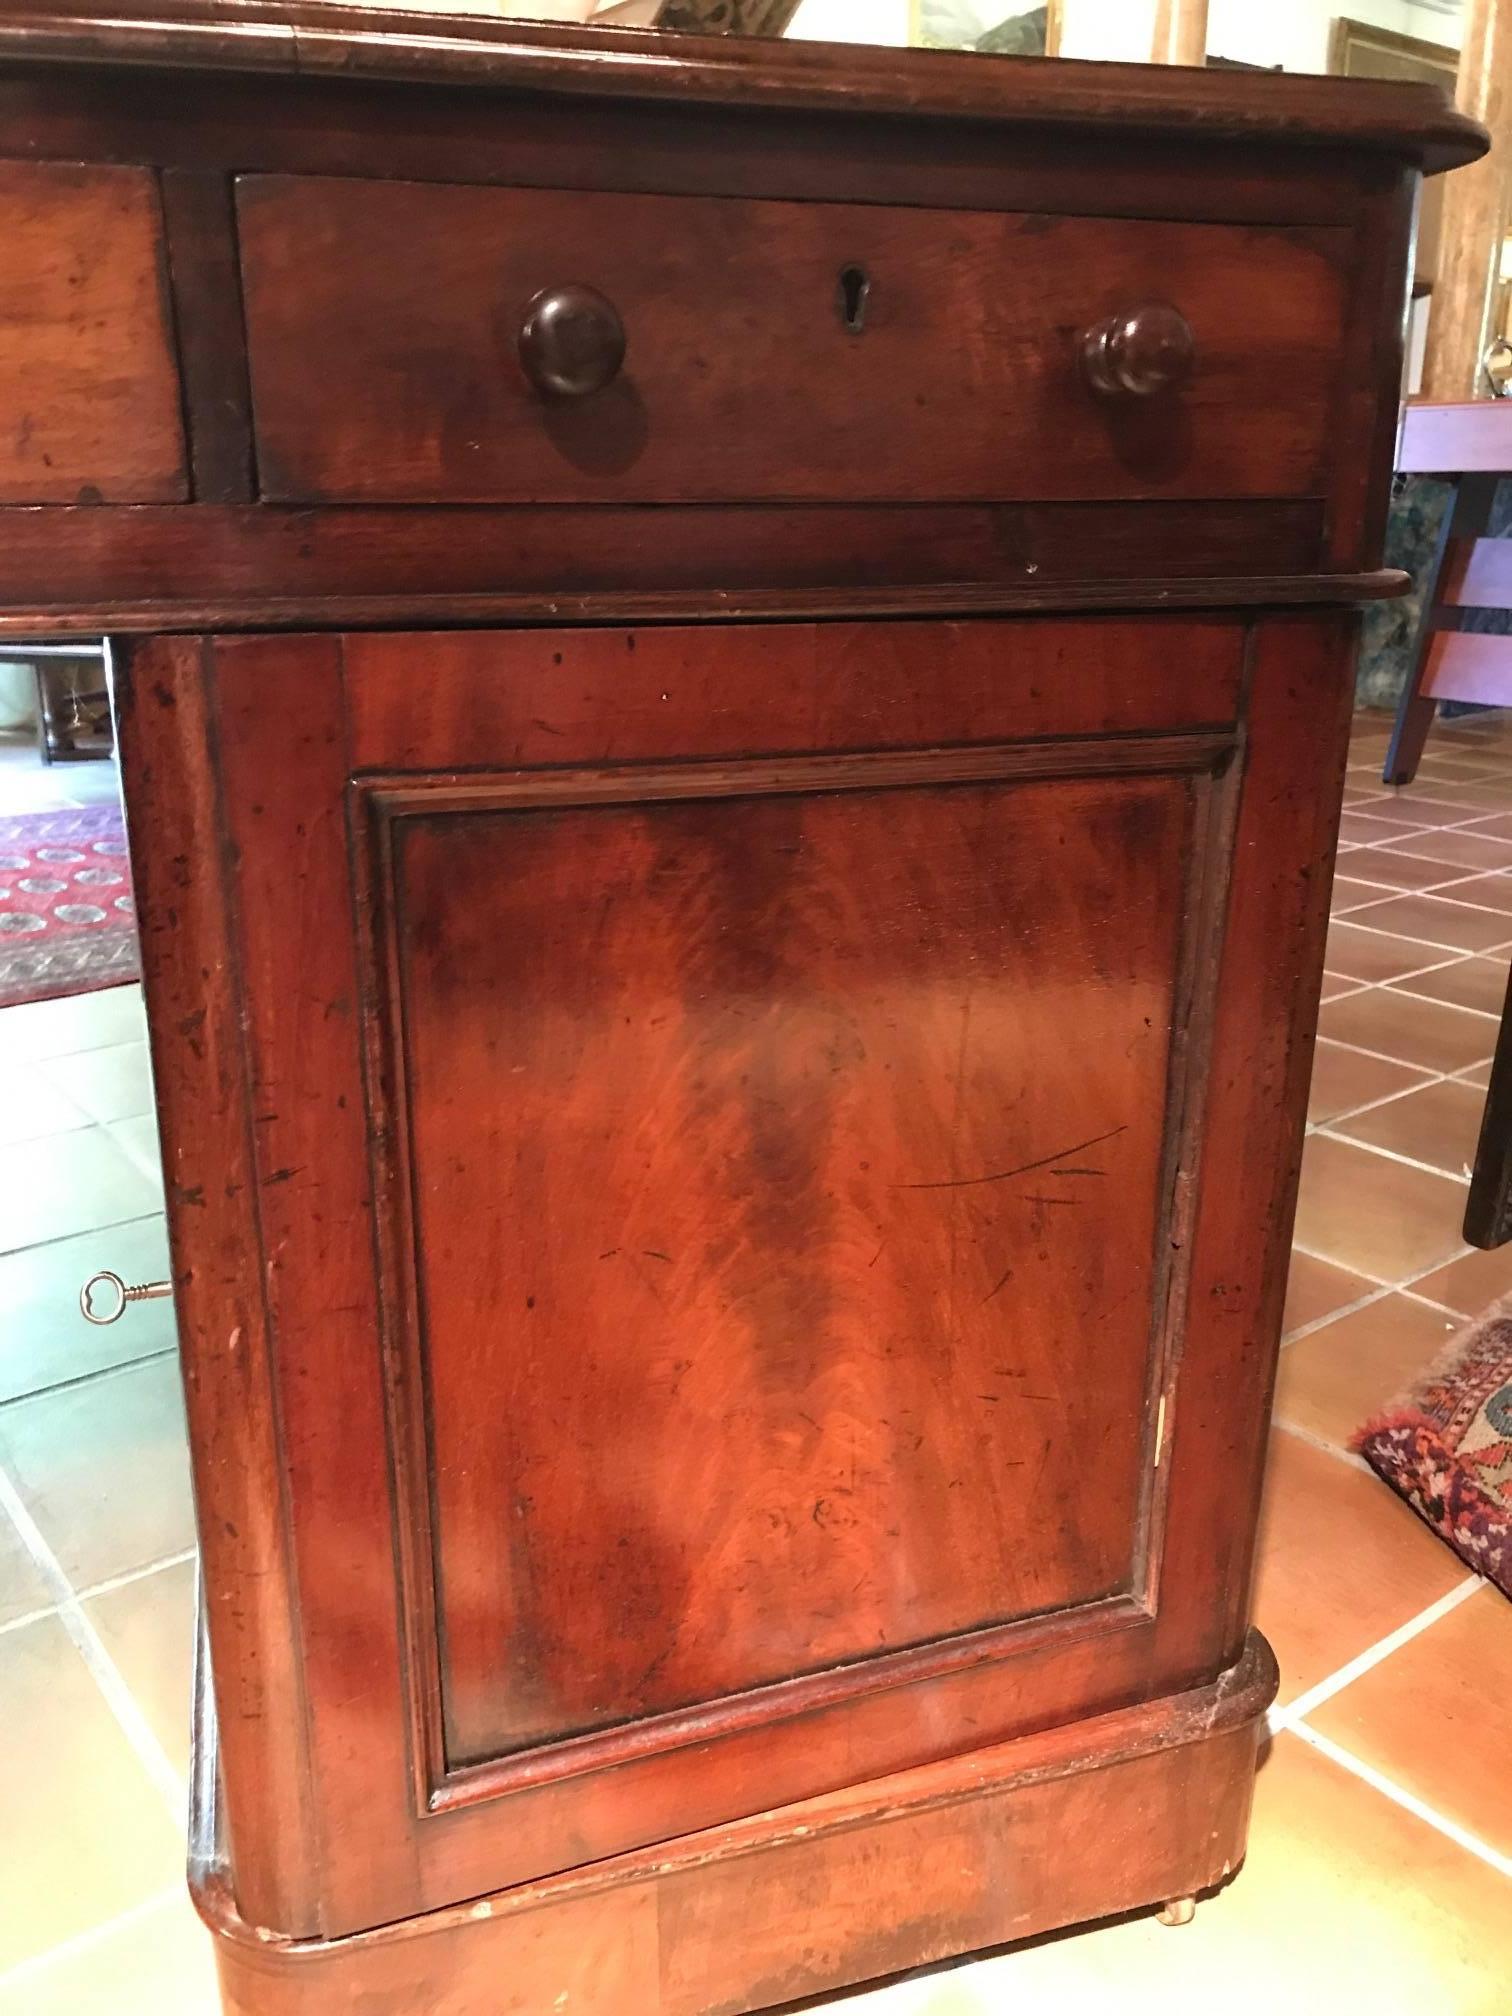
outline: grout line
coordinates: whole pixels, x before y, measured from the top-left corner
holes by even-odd
[[[1310,1248],[1294,1240],[1292,1251],[1355,1275],[1381,1288],[1402,1290],[1460,1259],[1469,1256],[1477,1250],[1461,1242],[1455,1250],[1425,1266],[1411,1271],[1399,1279],[1393,1280],[1374,1275],[1367,1269]]]
[[[1468,1007],[1463,1004],[1445,1001],[1437,997],[1421,994],[1397,980],[1385,983],[1373,983],[1398,995],[1432,1004],[1438,1007],[1447,1007],[1462,1013],[1480,1016],[1499,1025],[1500,1015],[1494,1012]],[[1464,1070],[1478,1068],[1478,1063],[1458,1068]],[[1403,978],[1414,978],[1427,977],[1422,974],[1414,973]],[[1434,968],[1430,971],[1442,971],[1447,969]],[[1466,955],[1471,958],[1481,955]]]
[[[25,1242],[15,1247],[0,1247],[0,1261],[61,1244],[70,1239],[87,1238],[163,1216],[165,1207],[160,1200],[157,1205],[146,1210],[136,1210],[119,1220],[112,1220],[108,1224],[87,1226],[43,1240]],[[0,1058],[0,1070],[4,1069],[4,1060]]]
[[[97,1583],[75,1592],[75,1598],[80,1604],[84,1604],[197,1559],[198,1549],[190,1549],[159,1560],[146,1566]],[[50,1604],[0,1624],[0,1638],[35,1623],[58,1616],[57,1605]]]
[[[1347,912],[1341,920],[1352,928],[1422,946],[1427,950],[1441,951],[1450,956],[1441,961],[1434,962],[1434,966],[1451,963],[1458,958],[1488,956],[1506,951],[1512,943],[1512,939],[1498,941],[1496,945],[1479,948],[1463,948],[1440,941],[1410,937],[1401,932],[1367,924],[1360,920],[1370,911],[1379,905],[1367,904],[1360,909]],[[1426,965],[1413,971],[1434,970]],[[1506,915],[1500,912],[1489,912],[1484,914]],[[1459,905],[1467,909],[1473,906]]]
[[[127,1740],[180,1828],[187,1823],[187,1788],[169,1760],[89,1617],[84,1611],[65,1572],[5,1470],[0,1467],[0,1506],[9,1516],[39,1576],[55,1598],[58,1618],[83,1660]]]
[[[1381,1145],[1365,1141],[1334,1131],[1330,1124],[1313,1130],[1316,1136],[1358,1149],[1420,1172],[1432,1175],[1467,1188],[1470,1181],[1468,1174],[1456,1174]]]
[[[1370,1306],[1392,1294],[1400,1291],[1383,1285],[1372,1288],[1371,1292],[1343,1305],[1288,1332],[1282,1338],[1280,1348],[1284,1350],[1330,1324]]]
[[[1300,1721],[1289,1726],[1290,1731],[1323,1755],[1505,1877],[1512,1878],[1512,1859],[1448,1817],[1440,1814],[1415,1795],[1305,1722]]]
[[[1364,1458],[1342,1449],[1315,1432],[1285,1420],[1273,1413],[1271,1423],[1272,1427],[1313,1448],[1352,1469],[1367,1475],[1374,1475]]]
[[[160,1152],[145,1156],[133,1146],[131,1140],[118,1131],[126,1118],[151,1116],[124,1116],[124,1120],[98,1123],[122,1155],[161,1192],[163,1188],[163,1175]]]
[[[136,1923],[184,1897],[183,1887],[177,1884],[147,1898],[117,1915],[99,1922],[20,1962],[0,1973],[0,1991],[30,1979],[59,1961],[89,1950],[105,1938]]]
[[[8,1409],[24,1406],[60,1393],[72,1392],[134,1369],[178,1354],[178,1344],[170,1344],[142,1353],[138,1356],[63,1378],[22,1393],[11,1394],[0,1400],[0,1416]]]
[[[1473,1572],[1454,1588],[1289,1703],[1271,1707],[1265,1722],[1269,1733],[1278,1733],[1305,1717],[1456,1608],[1487,1584]]]
[[[1396,1291],[1408,1299],[1451,1318],[1460,1325],[1475,1322],[1475,1318],[1457,1310],[1445,1303],[1418,1293],[1411,1289],[1404,1288]]]

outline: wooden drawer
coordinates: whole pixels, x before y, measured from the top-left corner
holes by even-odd
[[[267,499],[467,502],[1292,498],[1320,491],[1346,306],[1347,232],[1218,224],[257,176],[241,179],[238,200],[261,492]],[[527,305],[540,289],[589,284],[617,309],[628,341],[623,368],[605,389],[577,398],[545,398],[526,380],[516,344]],[[1195,334],[1196,364],[1183,390],[1148,398],[1098,396],[1082,379],[1080,335],[1102,318],[1152,298],[1177,304]],[[847,276],[866,291],[859,329],[847,324]]]
[[[0,163],[0,446],[0,503],[156,503],[181,501],[187,495],[177,377],[167,321],[161,222],[153,173],[136,167]]]

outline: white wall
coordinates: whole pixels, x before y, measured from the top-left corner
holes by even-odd
[[[1443,45],[1458,47],[1462,30],[1461,13],[1409,0],[1342,0],[1342,4],[1329,4],[1326,0],[1209,0],[1208,52],[1212,54],[1267,67],[1280,66],[1289,71],[1325,72],[1333,21],[1339,15]]]
[[[911,0],[802,0],[786,32],[787,38],[902,46],[910,42]],[[1003,7],[1004,14],[1012,10],[1011,4]]]
[[[1244,62],[1296,71],[1324,72],[1333,20],[1338,14],[1456,48],[1462,31],[1459,0],[1209,0],[1208,52]],[[1089,59],[1147,61],[1154,0],[1062,0],[1062,55]],[[910,40],[911,0],[802,0],[787,33],[791,38],[901,46]],[[1032,0],[975,0],[973,10],[989,26]]]

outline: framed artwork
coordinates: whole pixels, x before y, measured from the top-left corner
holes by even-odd
[[[1334,75],[1393,81],[1430,82],[1447,88],[1452,98],[1457,80],[1458,53],[1455,49],[1344,17],[1335,19],[1330,39],[1329,72]],[[1424,183],[1419,222],[1413,290],[1415,296],[1430,292],[1437,272],[1444,183],[1439,177]]]
[[[909,42],[916,47],[972,50],[992,54],[1054,56],[1059,52],[1061,17],[1060,0],[1030,8],[1004,0],[911,0]]]

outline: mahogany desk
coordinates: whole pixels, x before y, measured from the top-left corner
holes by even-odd
[[[0,630],[112,636],[206,1589],[193,1878],[234,2016],[704,2016],[752,2009],[1110,1912],[1191,1899],[1239,1863],[1272,1658],[1247,1625],[1251,1561],[1352,687],[1356,602],[1401,586],[1379,568],[1418,174],[1475,157],[1484,137],[1426,87],[694,40],[254,4],[114,6],[100,13],[11,5],[0,17]]]

